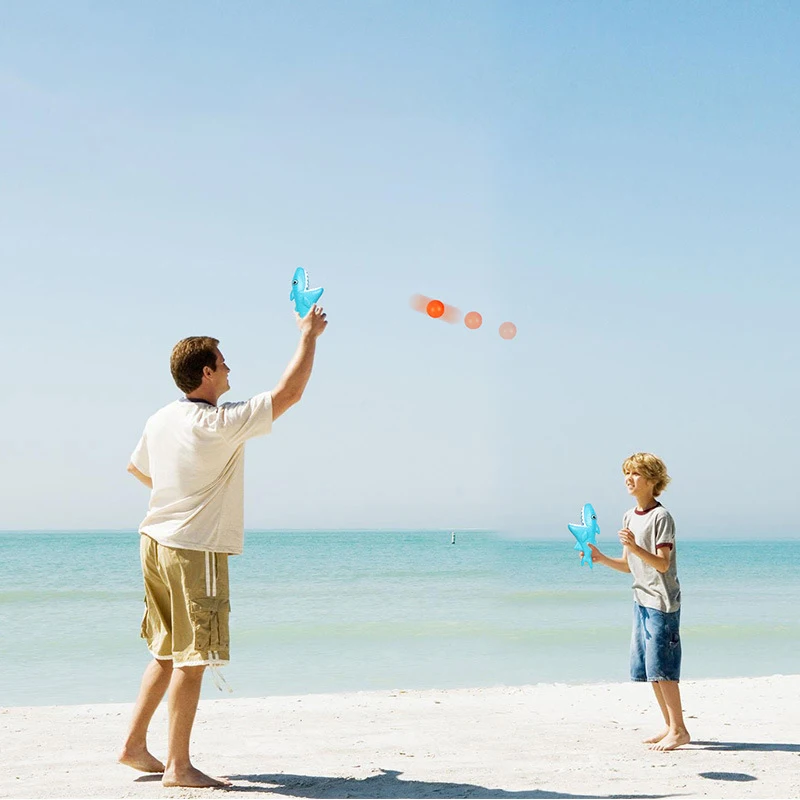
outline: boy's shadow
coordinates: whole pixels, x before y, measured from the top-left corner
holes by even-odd
[[[708,750],[717,751],[740,751],[773,752],[785,752],[800,753],[800,744],[780,743],[755,743],[733,742],[705,741],[691,741],[692,746]]]
[[[393,770],[381,770],[381,774],[363,778],[312,776],[307,775],[275,774],[228,775],[228,780],[243,781],[264,786],[231,786],[226,791],[253,792],[268,791],[273,794],[311,798],[317,797],[336,798],[441,798],[530,798],[534,800],[570,800],[574,798],[587,798],[591,800],[608,800],[612,798],[629,798],[633,800],[652,800],[672,796],[657,794],[634,794],[596,795],[582,793],[577,795],[543,790],[509,791],[470,784],[397,780],[402,772]]]

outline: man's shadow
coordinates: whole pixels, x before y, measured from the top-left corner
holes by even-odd
[[[254,785],[229,787],[226,791],[253,792],[269,792],[273,794],[309,798],[319,797],[334,798],[438,798],[530,798],[534,800],[568,800],[580,798],[591,800],[609,800],[613,798],[628,798],[632,800],[653,800],[673,796],[660,794],[629,794],[597,795],[582,793],[577,795],[536,789],[516,791],[489,788],[473,784],[398,780],[401,771],[381,770],[381,774],[364,778],[334,777],[284,774],[227,775],[229,780],[247,782]]]

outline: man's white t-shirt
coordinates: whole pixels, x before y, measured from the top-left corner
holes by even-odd
[[[262,393],[246,401],[215,406],[205,402],[183,398],[164,407],[148,419],[143,435],[131,457],[131,463],[141,472],[152,479],[153,486],[148,512],[138,530],[163,545],[174,548],[236,554],[242,553],[244,536],[244,446],[247,439],[270,433],[273,419],[271,393]]]

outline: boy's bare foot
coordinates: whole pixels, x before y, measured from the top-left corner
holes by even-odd
[[[659,742],[667,736],[669,732],[669,728],[665,728],[662,732],[656,735],[645,739],[641,741],[646,744],[653,744]]]
[[[118,758],[118,762],[131,767],[137,770],[148,773],[163,773],[165,769],[164,764],[155,757],[145,748],[138,750],[133,750],[125,747]]]
[[[162,781],[162,785],[166,787],[181,787],[204,788],[224,787],[231,786],[231,782],[225,779],[215,779],[203,773],[199,770],[189,765],[186,769],[165,771]]]
[[[674,733],[670,733],[658,742],[651,745],[649,749],[660,751],[671,751],[684,745],[690,743],[690,735],[685,729]]]

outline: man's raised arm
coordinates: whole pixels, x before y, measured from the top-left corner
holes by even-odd
[[[301,399],[311,374],[315,357],[316,341],[327,325],[326,315],[320,307],[314,304],[305,318],[298,318],[298,326],[301,332],[300,342],[294,355],[280,380],[271,393],[272,398],[273,422]]]

